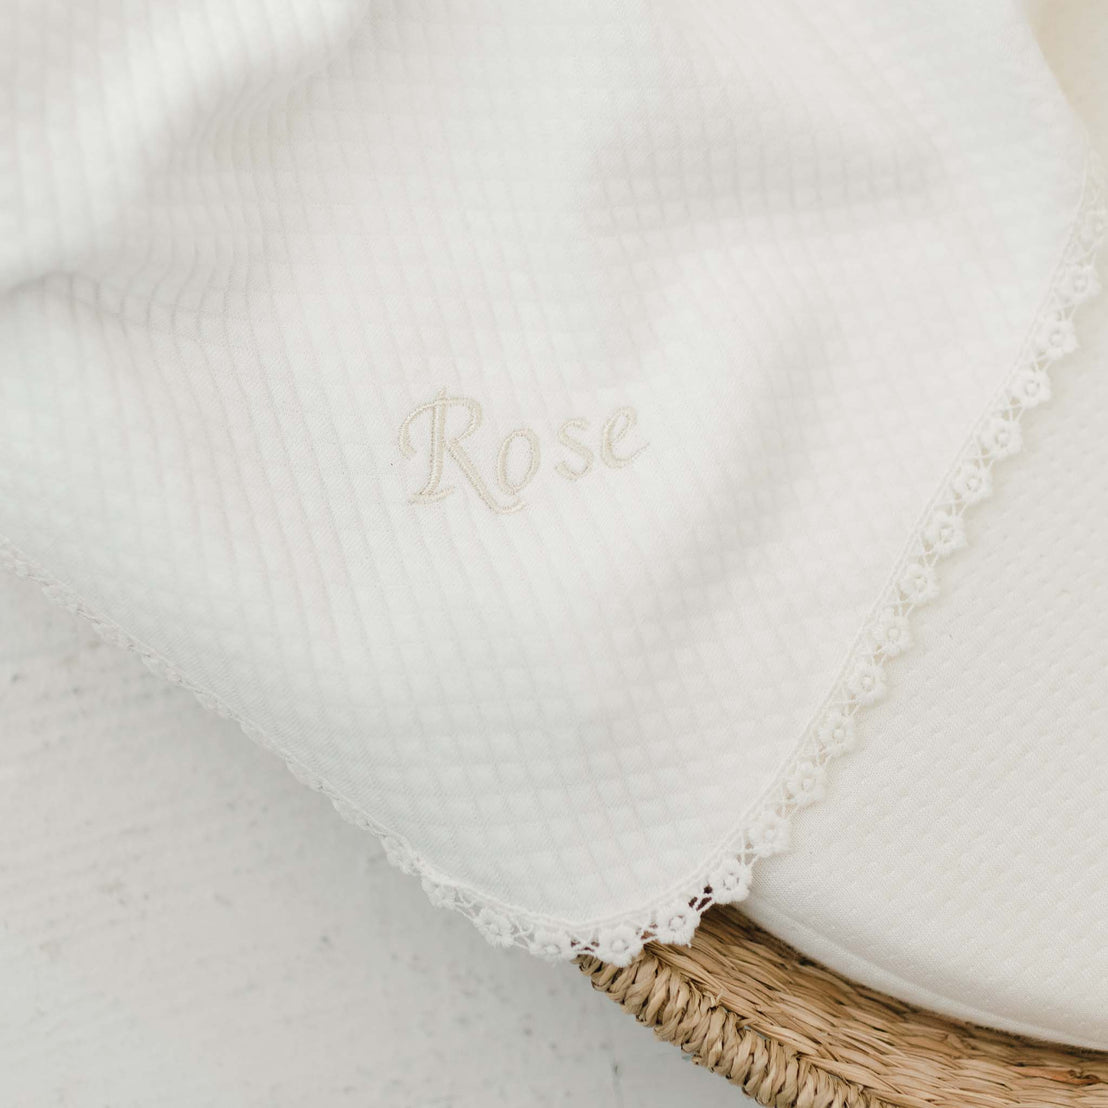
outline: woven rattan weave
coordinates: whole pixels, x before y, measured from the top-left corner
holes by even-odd
[[[629,967],[617,968],[588,957],[578,962],[597,990],[606,993],[664,1040],[679,1046],[700,1064],[730,1079],[761,1104],[782,1108],[1006,1108],[1016,1105],[1032,1108],[1108,1108],[1108,1054],[1037,1042],[950,1020],[858,985],[808,959],[756,926],[732,907],[708,912],[690,947],[650,945]]]

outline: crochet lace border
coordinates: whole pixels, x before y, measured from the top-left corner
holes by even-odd
[[[886,664],[911,646],[910,616],[939,593],[936,565],[966,543],[965,512],[990,495],[993,465],[1021,449],[1021,421],[1028,410],[1050,399],[1049,366],[1077,346],[1072,318],[1076,308],[1100,289],[1093,262],[1108,223],[1102,171],[1091,153],[1079,208],[1045,300],[1008,379],[996,393],[929,504],[857,639],[827,699],[777,778],[740,822],[739,829],[695,870],[697,875],[649,906],[602,921],[575,924],[536,915],[502,904],[436,871],[412,847],[310,773],[255,725],[234,713],[222,700],[189,682],[171,663],[89,608],[72,590],[50,577],[6,540],[0,537],[0,565],[38,582],[54,601],[88,620],[102,637],[138,655],[159,676],[192,692],[205,707],[236,722],[251,739],[280,755],[296,778],[327,795],[340,815],[381,838],[388,860],[408,874],[419,876],[432,903],[464,913],[494,946],[521,946],[544,958],[569,959],[588,953],[615,965],[627,965],[648,941],[689,943],[702,914],[712,905],[739,902],[748,895],[755,862],[786,849],[791,815],[821,797],[828,764],[854,744],[857,716],[886,693]]]

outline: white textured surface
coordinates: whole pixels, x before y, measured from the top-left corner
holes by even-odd
[[[753,917],[809,954],[851,975],[923,1005],[1017,1030],[1108,1049],[1108,417],[1108,306],[1102,297],[1082,310],[1082,348],[1053,372],[1054,399],[1023,422],[1025,450],[999,470],[994,496],[969,519],[970,547],[944,565],[944,594],[915,619],[918,650],[897,669],[890,696],[862,724],[863,746],[835,768],[827,800],[797,817],[792,852],[762,864],[746,907]],[[1043,33],[1045,46],[1103,150],[1108,150],[1108,28],[1102,3],[1048,7]]]
[[[485,905],[487,933],[567,949],[570,935],[626,957],[642,926],[690,927],[689,900],[754,828],[744,822],[814,718],[926,501],[1019,353],[1075,214],[1085,161],[1079,130],[1025,23],[1008,2],[630,3],[246,0],[110,0],[91,6],[32,0],[0,8],[5,96],[0,131],[13,219],[0,314],[0,534],[191,683],[215,695],[352,808],[408,844],[407,859]],[[519,425],[536,428],[547,460],[518,514],[495,515],[455,466],[452,495],[433,504],[408,502],[427,478],[431,420],[422,417],[412,459],[397,448],[401,421],[441,389],[482,402],[486,421],[467,447],[488,476],[499,437]],[[623,404],[638,410],[634,462],[569,482],[555,473],[554,432],[564,418],[587,419],[594,450],[606,415]],[[466,426],[453,408],[448,436]]]
[[[1106,917],[1105,780],[1104,762],[1108,660],[1105,650],[1105,495],[1104,484],[1074,476],[1107,471],[1108,460],[1099,438],[1108,398],[1099,366],[1107,362],[1103,331],[1084,360],[1058,369],[1056,407],[1027,425],[1028,452],[998,475],[997,497],[971,521],[974,548],[952,564],[944,602],[921,621],[922,659],[907,659],[896,670],[895,696],[866,725],[868,749],[839,774],[830,802],[803,817],[798,853],[769,867],[757,885],[751,910],[812,953],[902,995],[995,1023],[1105,1045],[1108,984],[1101,922]],[[333,1068],[319,1065],[331,1048],[351,1067],[364,1043],[341,1018],[373,994],[371,966],[357,960],[371,949],[398,959],[401,946],[420,952],[403,971],[441,984],[452,963],[489,965],[489,978],[514,994],[521,981],[554,981],[538,970],[493,971],[487,958],[427,958],[440,935],[404,909],[416,894],[390,873],[374,874],[385,900],[371,909],[385,942],[359,945],[366,933],[345,913],[369,911],[354,873],[366,859],[381,859],[377,849],[346,828],[330,828],[318,800],[301,795],[271,767],[258,783],[255,804],[240,804],[237,789],[250,793],[239,771],[259,758],[245,748],[229,761],[192,759],[198,733],[211,726],[221,749],[234,744],[226,726],[208,722],[176,694],[133,676],[134,664],[86,641],[70,667],[44,663],[34,685],[19,687],[25,675],[14,681],[5,704],[25,737],[25,748],[13,741],[11,762],[4,762],[15,800],[7,808],[3,878],[9,881],[3,942],[10,945],[11,1078],[38,1082],[60,1042],[73,1068],[57,1079],[73,1087],[72,1096],[100,1094],[80,1084],[136,1080],[134,1096],[148,1095],[150,1074],[117,1073],[117,1057],[100,1042],[100,1029],[118,1027],[141,1038],[143,1065],[181,1070],[191,1064],[198,1077],[182,1078],[181,1088],[200,1096],[187,1080],[222,1080],[225,1069],[235,1070],[228,1087],[212,1085],[228,1097],[304,1096],[304,1086]],[[110,571],[113,556],[124,570],[153,570],[139,597],[154,632],[181,646],[181,626],[214,616],[204,605],[179,608],[181,575],[210,587],[229,568],[218,548],[204,548],[199,563],[175,564],[175,542],[193,543],[225,508],[236,526],[246,526],[238,504],[192,503],[176,469],[175,450],[208,452],[221,481],[229,478],[219,465],[242,460],[236,438],[214,416],[214,404],[243,387],[258,410],[280,421],[288,417],[290,393],[265,398],[249,390],[259,382],[245,373],[231,389],[215,365],[189,404],[186,433],[174,426],[171,411],[158,439],[146,443],[148,468],[131,469],[129,434],[140,440],[155,422],[163,381],[146,393],[124,374],[113,382],[136,404],[118,442],[96,430],[95,414],[115,408],[115,399],[66,379],[46,404],[49,384],[20,375],[13,365],[4,383],[10,400],[7,478],[40,516],[37,534],[47,563],[68,543],[74,573]],[[153,360],[171,358],[173,341],[185,341],[189,369],[196,349],[223,351],[237,371],[257,352],[243,349],[242,321],[231,311],[227,332],[212,341],[207,305],[194,303],[195,287],[174,287],[171,313],[150,288],[151,266],[181,277],[168,229],[149,227],[122,233],[113,223],[104,234],[125,252],[139,242],[150,249],[125,290],[54,274],[29,299],[52,323],[48,335],[32,335],[36,355],[63,358],[70,326],[79,331],[97,311],[115,356],[135,357],[132,340]],[[696,799],[695,822],[728,815],[737,775],[720,768],[726,744],[698,761],[683,756],[649,781],[620,766],[616,776],[667,799],[659,808],[637,791],[632,806],[639,815],[654,810],[660,831],[680,835],[681,851],[701,833],[675,816],[674,799]],[[190,647],[201,670],[246,663],[259,638],[280,643],[280,608],[268,609],[267,563],[256,576],[246,568],[219,596],[237,617],[253,600],[276,624],[245,633],[219,624],[210,639],[199,633]],[[63,269],[85,261],[70,239],[68,206],[87,202],[80,190],[71,195],[35,194],[27,199],[32,209],[41,204],[39,222],[31,221],[43,252]],[[307,545],[280,552],[291,509],[314,501],[278,481],[274,493],[275,545],[253,551],[304,571],[311,543],[331,541],[319,512],[292,528]],[[279,378],[297,391],[296,411],[310,421],[328,409],[326,399],[314,395],[316,364],[308,358],[304,376]],[[322,691],[344,706],[351,695],[339,657],[310,658]],[[307,572],[320,591],[310,601],[339,619],[329,631],[349,646],[343,608],[328,591],[337,584],[318,565]],[[969,394],[945,391],[976,347],[951,335],[957,356],[947,368],[933,414],[963,405]],[[442,1011],[441,996],[397,985],[396,1004],[407,1005],[416,1025]],[[64,697],[50,696],[50,709],[35,701],[35,688],[47,689],[73,666],[84,675],[74,687],[94,690],[89,701],[76,692],[68,709]],[[70,503],[73,490],[58,482],[91,467],[107,491],[95,505]],[[315,472],[301,456],[296,465],[253,453],[258,444],[250,438],[250,462],[298,476]],[[307,958],[321,910],[328,918],[328,943],[343,934],[348,945],[333,959],[325,942]],[[333,439],[315,423],[298,442],[327,442],[349,463],[350,438]],[[806,646],[810,628],[794,629],[785,646],[820,673]],[[680,586],[719,599],[709,586],[716,571],[694,566],[695,573]],[[285,1089],[258,1091],[258,1074],[277,1057]],[[504,749],[496,749],[490,760],[511,782],[497,801],[520,797],[520,780],[505,769]],[[127,806],[97,822],[118,798],[116,782],[132,781],[130,800],[143,814],[139,817]],[[572,1073],[568,1085],[543,1086],[602,1098],[607,1092]],[[129,593],[143,577],[122,575],[111,598],[125,607],[138,601]],[[55,434],[52,478],[42,481],[39,450]],[[635,856],[650,880],[668,864],[647,851]],[[135,919],[144,915],[158,943],[153,948],[136,940]],[[774,489],[798,478],[794,459],[768,479]],[[687,781],[709,765],[712,787],[699,796]],[[279,666],[273,673],[249,674],[269,691],[288,674]],[[580,1001],[565,991],[565,1022],[582,1019]],[[473,1047],[454,1029],[438,1037],[471,1056]],[[160,202],[172,207],[182,184],[161,182]],[[327,737],[314,717],[298,721],[313,742]],[[320,1046],[304,1063],[290,1044],[305,1039]],[[157,524],[149,532],[130,514],[138,502]],[[942,444],[913,442],[912,459],[941,450]],[[604,1051],[588,1047],[582,1065],[603,1064]],[[254,113],[269,102],[247,98],[235,112]],[[328,324],[320,329],[329,352],[341,338]],[[273,26],[302,46],[305,35],[277,21]],[[516,879],[534,880],[526,859],[514,863]],[[598,816],[600,806],[577,829],[596,834]],[[609,474],[608,494],[618,497],[616,482],[635,471]],[[89,727],[89,709],[107,712],[99,729]],[[508,664],[501,675],[508,684],[524,679]],[[227,781],[236,795],[234,811],[225,812]],[[110,522],[111,551],[100,544],[104,522]],[[455,1096],[438,1088],[413,1094],[426,1098]],[[773,618],[765,608],[748,617],[757,625]],[[801,404],[787,379],[778,382],[794,404]],[[87,423],[58,419],[68,406]],[[514,703],[530,712],[539,700],[525,696]],[[663,655],[681,634],[669,625]],[[134,724],[143,728],[142,742],[125,723],[134,713]],[[402,668],[422,665],[420,658],[404,654]],[[83,324],[63,319],[66,301]],[[152,741],[154,733],[171,735],[171,746]],[[60,48],[52,38],[41,47],[48,56]],[[366,1089],[354,1079],[335,1091]],[[293,653],[317,640],[297,637]],[[657,762],[658,751],[645,740],[642,749]],[[182,340],[181,318],[196,331]],[[84,749],[90,730],[100,750]],[[205,901],[208,884],[223,898]],[[78,766],[82,788],[74,789],[73,766]],[[103,701],[124,688],[114,708]],[[705,659],[689,656],[690,674]],[[245,1010],[253,1010],[258,1021],[239,1020]],[[399,234],[403,243],[413,241],[411,227]],[[286,977],[273,978],[276,964],[286,967]],[[441,934],[460,935],[452,920]],[[40,105],[32,98],[28,109],[32,121]],[[505,844],[503,827],[489,842]],[[92,1061],[106,1050],[106,1069]],[[234,926],[227,926],[225,910],[234,909]],[[1061,116],[1040,104],[1048,121]],[[102,340],[83,335],[93,351]],[[73,533],[53,534],[59,521]],[[865,449],[885,450],[881,442],[868,442]],[[733,746],[748,766],[749,751]],[[526,542],[547,537],[538,528]],[[200,647],[220,648],[209,658]],[[140,889],[129,902],[123,890]],[[695,320],[719,327],[721,319]],[[465,746],[465,766],[475,752]],[[58,157],[84,156],[67,149]],[[332,978],[318,971],[330,963]],[[366,1010],[368,1027],[377,1007]],[[534,618],[552,620],[551,610]],[[111,1096],[131,1095],[116,1087]],[[121,182],[132,179],[124,166]],[[28,834],[38,823],[41,835]]]
[[[1089,349],[1056,375],[1051,409],[1025,422],[1026,451],[1006,469],[993,498],[973,519],[971,548],[947,563],[944,596],[916,618],[917,655],[898,672],[889,697],[860,727],[860,747],[833,771],[827,799],[796,817],[791,851],[760,864],[746,908],[751,916],[817,959],[906,999],[1012,1029],[1108,1049],[1108,479],[1108,312],[1099,309],[1096,329],[1087,324]]]
[[[693,1101],[704,1108],[749,1104],[732,1086],[690,1064],[589,988],[575,969],[493,950],[458,916],[431,908],[417,885],[387,864],[376,841],[338,819],[323,798],[300,787],[277,762],[122,652],[49,604],[33,586],[4,575],[0,581],[0,1100],[4,1108],[337,1108],[519,1108],[524,1105],[588,1108],[664,1108]]]

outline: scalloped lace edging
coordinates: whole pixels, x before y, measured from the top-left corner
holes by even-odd
[[[437,872],[403,839],[390,832],[283,751],[260,728],[233,712],[221,699],[189,682],[171,663],[92,610],[74,592],[37,567],[9,542],[0,536],[0,565],[38,582],[52,600],[89,621],[100,636],[138,655],[153,672],[192,693],[206,708],[237,723],[258,744],[280,755],[296,778],[328,796],[340,816],[380,837],[389,862],[408,874],[419,876],[431,903],[460,911],[494,946],[520,946],[544,958],[568,960],[587,953],[617,965],[627,965],[647,942],[689,943],[702,914],[712,905],[738,902],[748,896],[755,862],[787,848],[790,816],[821,798],[828,764],[854,744],[856,716],[886,693],[886,664],[911,646],[910,616],[939,593],[936,564],[967,543],[963,518],[969,508],[991,495],[993,465],[1021,449],[1021,421],[1026,412],[1050,399],[1049,365],[1077,348],[1072,316],[1079,305],[1100,291],[1093,262],[1108,226],[1102,170],[1094,154],[1090,154],[1080,206],[1048,294],[1009,377],[977,424],[929,505],[857,639],[835,685],[793,755],[745,819],[742,829],[697,870],[698,878],[660,904],[597,923],[575,925],[525,912],[498,902]]]

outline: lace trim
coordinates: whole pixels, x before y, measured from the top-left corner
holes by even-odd
[[[1050,399],[1049,365],[1077,347],[1072,317],[1077,307],[1100,290],[1093,262],[1108,223],[1101,168],[1091,153],[1079,209],[1043,306],[1009,377],[977,424],[928,507],[858,638],[831,692],[791,758],[735,834],[698,870],[696,879],[658,905],[616,918],[578,926],[526,913],[492,899],[437,872],[411,846],[333,790],[275,744],[260,728],[235,714],[221,699],[189,682],[171,663],[89,608],[72,590],[53,579],[0,537],[0,565],[37,581],[54,601],[88,620],[102,637],[137,654],[159,676],[192,692],[206,708],[237,723],[258,744],[279,754],[297,779],[328,796],[341,816],[380,837],[389,862],[420,879],[431,903],[463,912],[494,946],[521,946],[542,957],[567,960],[588,953],[614,965],[627,965],[648,941],[688,944],[702,915],[711,905],[743,901],[750,889],[754,862],[786,849],[790,816],[822,797],[827,765],[854,744],[856,717],[886,693],[886,664],[911,646],[910,615],[939,593],[936,564],[967,543],[963,517],[970,507],[991,495],[993,465],[1021,448],[1021,421],[1026,412]]]

